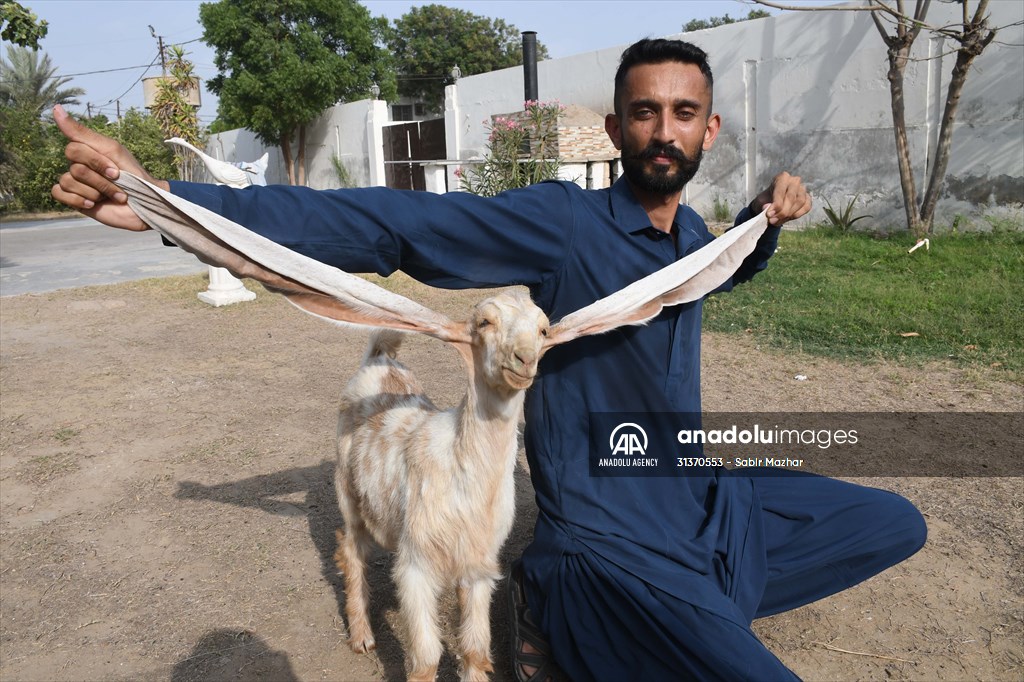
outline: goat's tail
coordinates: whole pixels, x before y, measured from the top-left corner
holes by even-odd
[[[368,364],[378,358],[386,356],[394,360],[402,343],[405,332],[391,329],[377,329],[371,333],[366,351],[363,360],[364,365]]]

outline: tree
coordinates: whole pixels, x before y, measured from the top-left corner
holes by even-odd
[[[970,12],[970,0],[956,0],[962,9],[961,22],[943,26],[928,25],[926,20],[931,0],[916,0],[913,15],[906,14],[903,0],[896,0],[895,6],[883,0],[866,0],[865,6],[809,7],[783,5],[765,0],[754,0],[760,4],[778,9],[804,11],[869,11],[875,26],[886,47],[892,116],[900,179],[908,229],[919,238],[932,230],[936,204],[944,186],[950,153],[955,119],[961,96],[971,64],[993,40],[998,30],[988,25],[988,0],[977,0],[974,12]],[[923,29],[958,43],[956,58],[947,92],[934,159],[928,177],[923,198],[919,203],[907,135],[904,95],[904,77],[906,66],[911,60],[911,48]]]
[[[60,175],[54,162],[55,150],[64,148],[50,139],[42,113],[56,104],[79,104],[75,97],[85,93],[81,88],[62,88],[70,79],[57,77],[48,56],[27,48],[11,45],[7,49],[8,60],[0,59],[0,195],[14,198],[14,205],[31,210],[50,206],[52,202],[46,199],[53,177]],[[49,184],[42,188],[48,174]]]
[[[115,124],[110,124],[99,131],[112,137],[126,147],[139,162],[146,169],[155,177],[169,179],[181,177],[174,153],[170,146],[163,142],[167,135],[155,117],[132,107]],[[96,125],[96,116],[90,122],[84,122],[92,128]]]
[[[170,74],[159,80],[152,114],[158,123],[166,138],[180,138],[192,145],[198,147],[202,146],[199,126],[196,108],[189,103],[188,94],[195,86],[193,63],[185,58],[185,51],[181,46],[173,45],[168,48],[171,57],[166,61]],[[189,180],[193,177],[194,154],[175,146],[174,154],[179,166],[179,177]]]
[[[385,98],[394,97],[396,82],[386,54],[379,44],[386,30],[386,19],[371,17],[368,11],[354,0],[225,0],[200,5],[200,20],[204,28],[204,40],[214,48],[218,75],[207,83],[210,90],[220,97],[218,116],[220,124],[249,128],[265,143],[280,146],[291,184],[305,184],[305,127],[335,102],[368,97],[375,82]],[[293,165],[291,143],[296,134],[298,138],[297,158]]]
[[[0,38],[19,46],[39,50],[39,40],[45,37],[48,31],[48,23],[44,20],[40,21],[36,15],[19,3],[9,0],[1,0],[0,5]]]
[[[443,103],[444,86],[452,83],[451,71],[456,64],[463,75],[472,75],[523,64],[520,31],[502,20],[479,16],[465,10],[433,4],[413,8],[395,22],[388,41],[399,77],[399,95],[423,99],[429,108],[438,111]],[[538,42],[538,60],[548,58],[547,49]]]
[[[7,50],[7,60],[0,59],[0,105],[24,109],[34,113],[37,117],[55,104],[68,105],[78,105],[77,97],[86,93],[82,88],[61,88],[72,79],[55,76],[57,68],[52,65],[48,55],[27,48],[10,45]]]
[[[0,107],[0,206],[4,211],[19,210],[33,211],[48,210],[63,210],[67,208],[52,199],[50,190],[56,178],[68,168],[64,152],[67,141],[49,117],[41,118],[29,111],[8,107]],[[178,175],[173,153],[163,142],[164,134],[154,117],[131,108],[117,123],[111,123],[102,115],[80,121],[87,127],[114,138],[122,144],[150,171],[157,177],[175,179]]]
[[[693,19],[684,24],[682,28],[682,32],[687,33],[700,30],[707,29],[748,20],[764,18],[771,16],[769,12],[755,9],[750,11],[745,18],[733,18],[726,14],[720,17],[711,17],[707,20],[701,19]]]
[[[0,211],[14,211],[67,210],[51,198],[50,191],[56,178],[67,170],[67,160],[64,155],[67,140],[60,132],[49,116],[41,118],[32,111],[19,108],[0,106]],[[173,151],[163,142],[165,135],[154,117],[131,108],[118,122],[112,123],[103,115],[95,116],[79,121],[85,126],[113,138],[122,144],[156,177],[171,179],[179,178]]]

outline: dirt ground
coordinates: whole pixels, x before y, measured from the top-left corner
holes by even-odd
[[[342,583],[331,560],[339,518],[331,477],[335,397],[362,353],[365,335],[315,321],[261,290],[256,302],[214,310],[194,298],[204,281],[190,277],[4,298],[0,302],[0,676],[4,680],[400,680],[406,665],[387,555],[371,565],[371,610],[379,650],[364,657],[346,647]],[[930,542],[917,556],[849,591],[754,625],[768,646],[801,677],[814,680],[1020,680],[1024,674],[1024,582],[1021,553],[1024,542],[1024,495],[1021,478],[887,478],[862,481],[909,496],[927,516]],[[1020,411],[1024,390],[995,371],[945,365],[847,364],[761,348],[756,337],[706,335],[703,349],[706,410]],[[455,353],[428,339],[412,339],[401,358],[416,369],[439,405],[451,405],[463,388]],[[529,478],[520,467],[516,527],[501,556],[505,564],[528,543],[534,514]],[[430,306],[457,315],[479,297],[476,292],[439,294],[403,282],[404,291]],[[497,680],[509,680],[507,619],[501,599],[492,607]],[[446,653],[440,678],[456,679],[458,661]],[[444,628],[451,648],[456,612],[448,599]]]

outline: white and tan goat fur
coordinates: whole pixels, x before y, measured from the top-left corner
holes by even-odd
[[[526,388],[533,382],[548,330],[548,319],[523,292],[513,289],[478,303],[466,325],[471,342],[457,345],[469,376],[467,391],[456,408],[440,412],[425,394],[411,371],[394,359],[399,332],[377,332],[372,336],[364,361],[343,392],[338,429],[338,463],[335,481],[346,531],[338,533],[339,547],[335,557],[346,578],[346,607],[352,648],[359,653],[373,648],[374,640],[367,617],[367,583],[364,576],[366,555],[374,542],[396,553],[394,573],[411,652],[412,679],[432,680],[443,649],[437,620],[439,595],[455,583],[461,610],[459,647],[464,666],[464,679],[484,679],[491,670],[489,608],[494,585],[499,576],[498,554],[511,528],[514,511],[513,473],[517,450],[517,430]]]
[[[764,212],[687,257],[569,315],[551,327],[542,311],[520,290],[509,290],[478,303],[467,321],[457,322],[350,274],[297,254],[213,213],[122,172],[118,182],[141,219],[208,263],[257,280],[309,313],[333,321],[386,329],[420,332],[453,345],[464,360],[469,378],[467,392],[457,408],[439,412],[424,394],[413,374],[394,359],[400,337],[393,331],[375,332],[362,364],[344,391],[339,421],[337,491],[345,526],[335,556],[346,578],[346,607],[352,648],[359,652],[373,649],[374,640],[367,616],[366,552],[375,542],[397,552],[394,571],[411,655],[411,680],[433,680],[442,651],[437,615],[439,592],[452,582],[457,586],[462,615],[459,637],[464,679],[483,679],[491,669],[489,605],[498,570],[497,555],[511,527],[513,515],[513,470],[517,446],[516,430],[525,392],[532,383],[544,350],[582,336],[649,321],[665,306],[697,300],[726,281],[753,249],[767,225]]]

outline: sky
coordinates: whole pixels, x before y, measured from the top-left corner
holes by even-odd
[[[202,29],[198,21],[199,2],[188,0],[19,0],[25,6],[49,23],[48,35],[40,43],[41,50],[48,54],[59,75],[73,77],[68,85],[86,89],[80,105],[67,107],[73,112],[85,114],[87,102],[94,112],[115,118],[119,100],[121,112],[143,106],[141,77],[160,75],[157,41],[150,33],[149,25],[168,43],[183,44],[198,76],[205,81],[217,74],[212,50],[201,41]],[[728,14],[733,17],[745,16],[754,6],[737,0],[494,0],[459,2],[432,0],[436,3],[457,7],[479,15],[502,19],[522,30],[535,30],[553,59],[632,42],[643,37],[656,37],[678,33],[686,21]],[[400,0],[363,0],[372,15],[396,19],[414,7],[431,2]],[[199,117],[207,126],[216,118],[216,98],[204,89]]]

